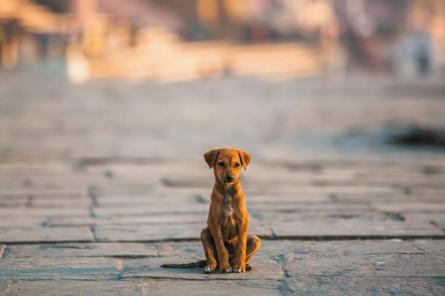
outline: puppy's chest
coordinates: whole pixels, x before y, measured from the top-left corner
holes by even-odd
[[[223,224],[227,224],[232,225],[236,224],[238,210],[234,200],[233,196],[229,194],[225,194],[221,210],[221,217],[223,221]]]

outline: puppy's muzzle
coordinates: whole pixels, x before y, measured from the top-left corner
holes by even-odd
[[[231,174],[227,174],[225,177],[224,181],[227,183],[230,183],[234,181],[234,179],[232,175]]]

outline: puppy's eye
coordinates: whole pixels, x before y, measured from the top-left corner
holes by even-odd
[[[240,163],[236,162],[235,164],[234,162],[234,167],[236,168],[240,167]]]
[[[226,164],[222,161],[221,161],[217,163],[219,165],[217,166],[224,167],[225,165]]]

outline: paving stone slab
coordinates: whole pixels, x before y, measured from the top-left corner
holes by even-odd
[[[262,204],[299,204],[324,203],[328,203],[332,201],[331,197],[327,194],[319,194],[321,195],[313,194],[314,195],[306,194],[299,194],[277,195],[277,196],[270,194],[251,194],[246,196],[247,202],[249,205]],[[208,198],[210,201],[210,196]]]
[[[36,228],[40,227],[46,223],[47,219],[45,216],[39,217],[25,217],[21,216],[19,217],[13,217],[2,219],[0,219],[0,229],[5,228],[33,228],[38,229]]]
[[[129,225],[152,224],[178,224],[201,223],[205,223],[208,214],[202,213],[191,214],[185,213],[169,215],[155,215],[151,214],[136,216],[123,216],[101,217],[86,217],[82,218],[70,217],[59,217],[49,218],[45,224],[49,227],[62,227],[103,225]]]
[[[417,242],[421,243],[428,242],[428,245],[435,248],[443,244],[444,240],[417,240],[409,241],[397,239],[389,240],[348,240],[316,241],[285,240],[273,241],[263,241],[261,252],[268,254],[273,257],[278,257],[284,254],[293,254],[294,257],[301,256],[308,256],[321,257],[326,256],[330,257],[353,256],[387,255],[396,254],[426,254],[426,251],[417,247]]]
[[[55,243],[47,244],[46,243],[28,245],[24,244],[7,246],[7,258],[46,258],[69,257],[101,257],[124,258],[143,258],[154,257],[164,255],[172,255],[179,254],[173,248],[169,249],[159,249],[157,244],[128,243]]]
[[[309,254],[296,254],[288,253],[283,256],[284,266],[287,275],[292,276],[343,276],[352,277],[365,276],[388,277],[445,277],[445,260],[443,255],[414,253],[408,254],[364,254],[355,256],[351,255],[342,255],[330,254],[327,249],[325,254],[321,255]]]
[[[437,192],[433,193],[424,193],[426,194],[418,193],[404,192],[396,193],[396,192],[385,194],[368,194],[364,193],[354,194],[330,194],[329,196],[331,202],[345,203],[360,202],[365,202],[379,204],[389,204],[408,203],[412,203],[419,202],[436,204],[444,201],[445,191],[441,193]]]
[[[145,225],[103,226],[99,225],[94,227],[96,238],[100,241],[142,241],[149,240],[147,241],[170,239],[183,239],[198,238],[202,230],[205,226],[204,220],[202,223],[192,224],[158,224]]]
[[[198,203],[196,195],[184,195],[172,194],[169,196],[158,196],[153,194],[141,195],[126,195],[114,196],[102,197],[100,194],[97,198],[97,207],[117,207],[122,206],[126,207],[130,206],[140,206],[149,207],[155,204],[164,204],[169,205],[169,203],[174,204],[183,204],[187,203],[191,204]]]
[[[263,159],[256,160],[260,165],[270,167],[284,167],[289,170],[325,170],[329,169],[342,170],[353,170],[376,171],[381,173],[381,167],[391,170],[414,171],[423,171],[425,166],[437,168],[442,171],[444,167],[444,162],[443,157],[429,156],[412,158],[396,157],[397,156],[385,157],[368,155],[364,157],[333,158],[313,158],[309,156],[304,159],[283,159],[279,160]]]
[[[95,193],[99,196],[105,196],[109,195],[112,196],[117,194],[122,195],[122,194],[143,195],[150,194],[154,192],[159,187],[158,183],[143,182],[134,184],[135,183],[115,184],[111,182],[110,184],[100,184],[90,183],[88,188],[94,188]]]
[[[210,196],[212,188],[204,189],[173,188],[166,188],[162,186],[158,186],[149,192],[138,193],[138,192],[113,191],[107,192],[95,191],[98,200],[104,205],[106,204],[121,203],[122,199],[127,199],[131,202],[151,200],[172,200],[170,201],[185,200],[196,202],[197,200],[197,196]]]
[[[445,292],[445,277],[371,277],[363,275],[349,277],[341,276],[300,276],[292,277],[287,280],[286,291],[287,295],[380,295],[443,295]]]
[[[44,208],[48,209],[57,208],[67,208],[71,209],[78,208],[84,208],[90,206],[92,202],[89,197],[72,197],[74,198],[58,199],[52,199],[32,198],[29,202],[29,206],[33,208]]]
[[[24,197],[30,197],[34,199],[40,199],[44,200],[48,199],[57,200],[66,200],[64,199],[73,200],[86,196],[87,191],[82,189],[78,190],[66,189],[57,190],[59,189],[51,190],[29,189],[9,190],[1,188],[0,191],[0,200],[6,200],[11,199],[13,200],[17,198]]]
[[[40,295],[53,296],[66,295],[79,296],[102,295],[119,295],[138,296],[142,295],[142,284],[141,280],[97,280],[93,281],[87,280],[21,280],[15,281],[5,281],[3,288],[3,291],[0,285],[0,294],[7,296],[18,295],[29,296]]]
[[[39,258],[34,257],[32,258],[6,258],[2,259],[0,269],[0,279],[12,279],[16,280],[23,279],[34,280],[57,279],[80,279],[90,280],[103,279],[117,279],[122,267],[120,259],[92,257],[94,258],[81,257]]]
[[[4,295],[4,294],[9,291],[8,290],[10,286],[10,284],[14,281],[12,280],[1,280],[0,278],[0,295]]]
[[[369,276],[392,277],[444,277],[444,260],[438,256],[426,256],[419,254],[410,255],[402,254],[396,255],[373,255],[358,257],[334,257],[330,258],[326,257],[318,258],[303,258],[299,257],[295,258],[291,255],[287,260],[292,263],[287,263],[287,274],[292,275],[331,276],[344,276],[355,277],[369,275]]]
[[[442,229],[443,232],[445,229],[445,215],[442,213],[426,213],[420,212],[422,213],[402,213],[402,215],[405,219],[405,221],[406,221],[413,224],[417,224],[428,223]]]
[[[288,203],[282,204],[271,204],[267,203],[263,204],[259,203],[255,204],[250,204],[248,201],[247,204],[249,211],[253,213],[256,212],[260,213],[263,212],[273,212],[296,213],[294,214],[303,213],[322,213],[327,212],[334,213],[338,213],[355,212],[359,211],[368,212],[372,210],[371,206],[366,203],[346,203],[342,204],[336,203],[323,203],[289,204]]]
[[[89,227],[54,227],[52,228],[36,227],[16,228],[12,227],[0,227],[0,242],[6,243],[19,242],[45,242],[76,241],[92,241],[94,238]]]
[[[445,203],[443,202],[436,203],[416,202],[410,203],[404,203],[382,204],[375,204],[374,207],[378,210],[382,211],[405,212],[415,212],[438,213],[445,213]]]
[[[403,183],[410,184],[415,186],[428,184],[434,185],[434,184],[438,185],[445,181],[445,174],[436,174],[432,173],[430,174],[426,174],[420,171],[416,172],[410,172],[400,171],[392,172],[391,170],[385,171],[385,175],[380,172],[364,171],[366,170],[356,173],[355,179],[360,182],[361,181],[368,182],[366,181],[379,182],[386,182]],[[442,187],[441,185],[437,187]]]
[[[11,219],[12,222],[14,218],[21,217],[55,217],[59,216],[64,217],[69,216],[80,217],[84,217],[89,216],[89,210],[86,206],[82,208],[0,208],[0,219]]]
[[[355,219],[350,221],[341,219],[326,219],[322,221],[318,220],[314,221],[273,222],[270,226],[277,237],[296,237],[300,236],[304,237],[343,236],[348,236],[352,237],[357,236],[364,237],[368,236],[387,237],[434,236],[442,237],[443,233],[440,229],[429,223],[416,223],[412,224],[399,221],[366,221]]]
[[[329,186],[318,186],[296,185],[284,185],[277,188],[273,188],[269,191],[268,188],[263,188],[264,192],[272,196],[275,194],[288,195],[287,194],[308,196],[324,194],[324,195],[339,194],[346,194],[366,196],[371,196],[379,194],[399,194],[403,192],[400,188],[389,186],[377,186],[373,187],[365,186],[356,186],[352,187],[348,186],[339,186],[335,185]],[[439,189],[435,189],[436,192]],[[423,190],[425,188],[420,188]]]
[[[114,250],[92,250],[92,255],[98,255],[98,257],[70,257],[74,255],[83,255],[87,252],[70,251],[59,253],[57,257],[12,257],[20,254],[17,249],[12,248],[10,257],[3,258],[0,268],[0,279],[88,279],[92,280],[103,279],[132,278],[165,278],[191,280],[226,280],[230,279],[241,280],[278,280],[283,277],[283,273],[277,261],[272,259],[265,253],[259,255],[254,261],[255,271],[242,274],[205,274],[202,268],[168,269],[160,267],[160,265],[173,262],[178,263],[192,262],[203,258],[203,251],[198,242],[192,246],[184,247],[178,252],[173,244],[173,250],[158,248],[164,256],[130,256],[122,254],[122,250],[118,250],[118,256]],[[26,250],[22,250],[21,254],[26,256]],[[112,256],[104,256],[111,252]],[[56,248],[55,253],[60,252]],[[140,253],[141,250],[134,250]],[[42,254],[42,250],[37,253]]]
[[[280,282],[271,280],[251,281],[237,281],[236,279],[226,280],[213,280],[210,282],[206,280],[163,280],[144,280],[142,289],[146,295],[177,295],[179,290],[181,295],[187,296],[198,295],[256,295],[261,296],[278,295],[282,295],[286,292],[280,292]]]
[[[26,196],[23,196],[11,198],[3,198],[0,194],[0,208],[8,208],[23,207],[30,203],[30,198]]]
[[[445,241],[441,240],[440,241],[432,240],[416,240],[411,243],[415,246],[420,250],[425,251],[423,252],[428,253],[445,256]]]
[[[429,187],[423,188],[411,188],[409,187],[404,189],[404,192],[407,194],[418,196],[423,197],[421,196],[426,196],[435,195],[443,200],[445,199],[445,194],[444,196],[445,190],[442,188],[427,188]]]
[[[94,208],[94,214],[99,217],[131,216],[138,215],[163,214],[190,213],[204,213],[208,212],[208,205],[204,204],[185,204],[181,205],[173,204],[161,204],[151,203],[150,205],[142,206],[113,207],[109,207],[103,208],[98,207]]]
[[[323,194],[330,196],[337,194],[347,193],[348,194],[360,194],[365,197],[368,196],[372,197],[375,194],[383,194],[387,193],[392,194],[399,194],[403,192],[403,187],[381,186],[373,186],[373,187],[358,185],[355,187],[340,185],[323,185],[325,186],[317,185],[299,185],[296,184],[292,185],[285,185],[274,187],[270,187],[266,185],[262,187],[252,188],[243,188],[248,197],[253,194],[266,194],[271,196],[290,195],[290,194],[295,195],[309,196]]]
[[[22,180],[17,180],[15,177],[10,179],[3,179],[0,183],[2,190],[23,190],[28,189],[49,191],[50,190],[71,190],[75,191],[82,190],[86,190],[88,186],[88,181],[82,181],[75,177],[67,176],[64,179],[55,177],[53,178],[38,179],[35,177],[30,178],[26,178]]]
[[[293,222],[297,223],[306,221],[313,222],[323,222],[330,223],[331,220],[348,221],[353,224],[356,221],[383,221],[387,220],[394,221],[402,221],[405,217],[396,213],[386,213],[373,211],[369,209],[365,211],[362,207],[356,208],[349,208],[348,206],[346,210],[342,208],[333,210],[328,207],[321,211],[299,212],[293,211],[292,209],[288,211],[270,212],[252,212],[251,216],[257,220],[270,225],[271,228],[275,223],[278,224],[284,222]]]

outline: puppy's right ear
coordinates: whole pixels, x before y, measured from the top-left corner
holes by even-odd
[[[220,149],[213,149],[204,154],[204,158],[209,167],[210,168],[214,167],[216,160],[220,151]]]

